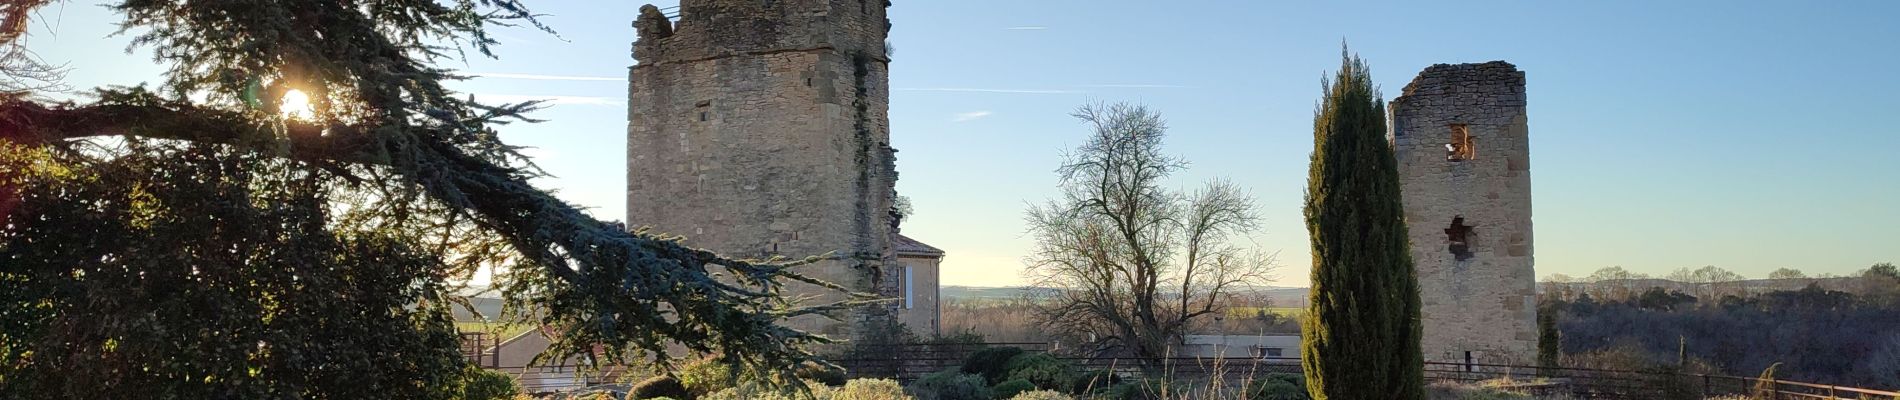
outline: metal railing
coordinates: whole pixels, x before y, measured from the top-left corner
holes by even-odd
[[[597,369],[578,365],[550,365],[544,366],[487,368],[513,376],[524,393],[538,394],[585,388],[619,383],[622,377],[628,373],[627,367],[609,367]]]
[[[1424,369],[1426,380],[1438,382],[1482,383],[1538,394],[1566,394],[1585,399],[1653,399],[1683,396],[1696,398],[1721,395],[1743,395],[1758,399],[1787,400],[1843,399],[1864,400],[1900,400],[1900,392],[1736,376],[1643,371],[1448,362],[1425,362]],[[1147,361],[1125,358],[1057,356],[1069,363],[1079,372],[1097,373],[1110,372],[1123,379],[1205,380],[1218,377],[1228,382],[1241,382],[1270,373],[1302,373],[1300,359],[1289,357],[1240,358],[1236,357],[1178,357]],[[846,368],[848,376],[890,378],[908,383],[928,374],[959,366],[977,349],[996,346],[1015,346],[1030,352],[1049,352],[1049,346],[1041,343],[992,343],[983,344],[894,346],[860,351],[849,357],[832,359],[837,364]]]
[[[484,332],[460,332],[460,350],[469,361],[478,367],[491,368],[499,365],[499,350],[502,339],[499,335],[495,335]]]

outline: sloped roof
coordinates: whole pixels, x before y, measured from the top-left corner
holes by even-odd
[[[942,250],[900,234],[894,234],[892,245],[896,254],[900,256],[910,256],[941,257],[946,253]]]

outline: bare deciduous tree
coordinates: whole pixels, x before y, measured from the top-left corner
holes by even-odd
[[[46,64],[25,47],[24,39],[31,13],[49,3],[53,0],[0,0],[0,97],[17,97],[33,91],[59,90],[64,88],[60,82],[66,72],[63,68]]]
[[[1027,275],[1052,297],[1039,306],[1040,319],[1053,334],[1084,340],[1090,350],[1100,353],[1113,352],[1151,360],[1167,356],[1169,348],[1197,318],[1219,316],[1228,300],[1269,279],[1272,256],[1236,244],[1258,225],[1254,202],[1234,184],[1217,180],[1190,194],[1162,187],[1164,178],[1186,167],[1184,162],[1160,153],[1166,127],[1159,115],[1140,105],[1086,105],[1072,114],[1092,127],[1092,135],[1060,167],[1062,197],[1028,211],[1027,221],[1038,244],[1028,259]]]

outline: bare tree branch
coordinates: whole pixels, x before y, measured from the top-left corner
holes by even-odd
[[[1048,329],[1061,336],[1087,339],[1097,352],[1117,351],[1145,359],[1163,358],[1196,320],[1222,312],[1231,297],[1257,283],[1264,283],[1271,260],[1232,243],[1257,227],[1258,220],[1252,200],[1235,185],[1215,180],[1202,190],[1185,195],[1161,187],[1161,180],[1186,166],[1185,162],[1162,154],[1159,148],[1167,127],[1157,114],[1137,105],[1086,105],[1072,114],[1093,128],[1088,141],[1068,156],[1068,162],[1058,169],[1063,189],[1063,199],[1029,209],[1027,219],[1038,246],[1028,260],[1029,274],[1037,286],[1054,289],[1057,294],[1043,303],[1040,316]]]

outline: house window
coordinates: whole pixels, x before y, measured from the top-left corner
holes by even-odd
[[[1475,159],[1475,151],[1472,138],[1470,136],[1467,124],[1453,124],[1449,126],[1451,133],[1450,142],[1445,145],[1447,150],[1446,160],[1454,162]]]
[[[910,309],[913,307],[914,297],[913,285],[914,275],[914,270],[911,265],[905,264],[902,272],[903,278],[904,309]]]

